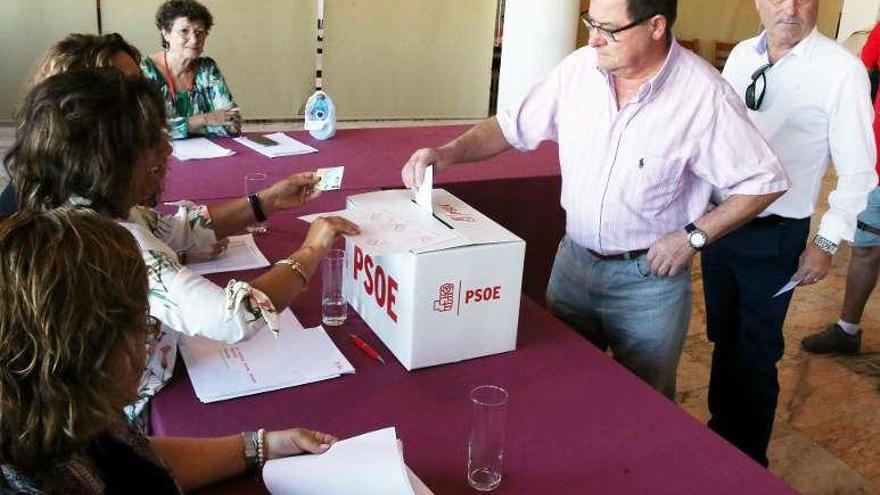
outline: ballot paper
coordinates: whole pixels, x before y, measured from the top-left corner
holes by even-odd
[[[276,145],[269,146],[265,146],[250,140],[245,137],[240,137],[233,139],[237,142],[245,146],[254,150],[263,155],[271,158],[283,156],[300,155],[318,152],[318,150],[301,142],[294,139],[282,132],[268,134],[264,136],[276,142]]]
[[[173,151],[173,155],[179,160],[183,161],[197,159],[206,159],[222,157],[234,155],[234,151],[220,146],[205,138],[190,138],[192,139],[176,140],[172,141]]]
[[[787,283],[778,291],[772,296],[775,298],[783,294],[792,290],[800,284],[801,280],[796,279],[792,279]]]
[[[422,208],[433,215],[432,193],[433,189],[433,174],[434,166],[430,165],[424,170],[424,177],[422,183],[415,192],[415,202]]]
[[[391,209],[373,205],[332,212],[315,214],[299,217],[300,219],[310,223],[323,216],[339,216],[345,218],[358,225],[361,231],[359,235],[347,236],[370,254],[377,255],[415,251],[462,239],[461,234],[443,223],[424,210],[415,208],[405,209]]]
[[[317,189],[322,191],[337,190],[341,188],[344,171],[344,166],[336,166],[334,167],[317,169],[316,175],[321,178],[317,185]]]
[[[300,385],[338,377],[343,374],[354,373],[354,368],[334,344],[322,327],[305,329],[289,309],[280,314],[280,335],[276,338],[268,328],[264,328],[248,340],[237,344],[227,344],[202,337],[182,336],[180,340],[180,352],[184,359],[195,393],[201,401],[207,403]]]
[[[270,266],[269,262],[256,245],[252,234],[228,237],[227,249],[214,260],[187,264],[188,268],[202,275],[216,273],[255,269]]]
[[[405,466],[400,444],[396,437],[395,428],[390,427],[336,442],[326,453],[318,455],[303,455],[268,461],[263,468],[263,480],[271,495],[348,495],[352,494],[367,495],[431,495],[430,490]]]

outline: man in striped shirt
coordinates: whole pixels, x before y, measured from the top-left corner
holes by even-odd
[[[548,286],[549,307],[601,349],[612,349],[615,359],[670,398],[674,396],[677,365],[689,323],[691,304],[689,263],[700,248],[756,215],[788,188],[788,181],[777,159],[749,121],[737,95],[706,62],[678,45],[671,34],[677,8],[676,0],[593,0],[582,17],[590,32],[589,45],[571,54],[530,90],[518,104],[481,123],[443,147],[417,150],[401,171],[405,185],[417,188],[429,163],[439,171],[457,163],[482,160],[509,149],[532,150],[545,140],[558,141],[562,181],[561,203],[566,212],[566,235],[560,244]],[[715,186],[730,195],[725,202],[706,214],[710,196]]]

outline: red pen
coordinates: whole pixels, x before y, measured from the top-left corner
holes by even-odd
[[[384,364],[385,364],[385,360],[368,344],[364,340],[353,334],[349,334],[354,344],[366,354],[370,357]]]

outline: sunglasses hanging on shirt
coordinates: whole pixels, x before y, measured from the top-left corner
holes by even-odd
[[[767,84],[766,71],[772,67],[773,63],[768,63],[757,69],[751,76],[751,82],[747,87],[745,91],[745,103],[748,108],[755,111],[759,110],[764,98]],[[760,89],[758,82],[760,78]],[[756,98],[756,92],[758,93]]]

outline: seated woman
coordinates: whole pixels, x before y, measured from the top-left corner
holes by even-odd
[[[168,0],[159,7],[155,20],[162,39],[163,51],[152,54],[141,63],[141,68],[146,78],[158,88],[165,100],[171,139],[182,139],[194,134],[210,136],[227,136],[239,134],[241,127],[241,116],[223,76],[214,60],[208,57],[202,57],[206,39],[213,24],[213,17],[207,8],[195,0]]]
[[[49,77],[66,71],[99,67],[115,67],[130,77],[141,77],[139,65],[141,58],[140,52],[115,32],[104,35],[82,34],[70,34],[51,47],[44,55],[31,79],[29,86],[32,87]],[[14,188],[10,182],[0,195],[0,216],[9,216],[18,210],[18,202],[14,192]]]
[[[276,212],[296,207],[318,195],[314,187],[319,179],[312,172],[293,175],[254,195],[209,206],[180,201],[176,215],[164,215],[145,205],[155,205],[160,196],[171,148],[164,134],[165,116],[162,98],[146,80],[126,78],[116,69],[92,69],[55,75],[33,88],[20,110],[15,139],[4,161],[24,208],[49,209],[72,203],[86,205],[119,222],[136,237],[149,271],[151,314],[165,325],[148,359],[138,402],[127,411],[134,420],[148,400],[171,376],[176,356],[178,332],[234,343],[246,338],[265,327],[278,330],[277,308],[285,308],[304,288],[339,233],[357,234],[357,226],[339,217],[322,218],[312,224],[301,247],[270,270],[250,281],[231,280],[224,289],[180,264],[178,253],[204,248]]]
[[[218,438],[145,438],[127,425],[120,410],[137,396],[141,365],[145,356],[145,341],[156,326],[148,312],[148,271],[134,238],[122,226],[87,209],[66,207],[48,211],[26,210],[0,222],[0,432],[0,493],[97,495],[111,493],[175,494],[259,469],[264,460],[306,453],[323,453],[337,440],[331,435],[298,428],[271,432],[250,432]]]

